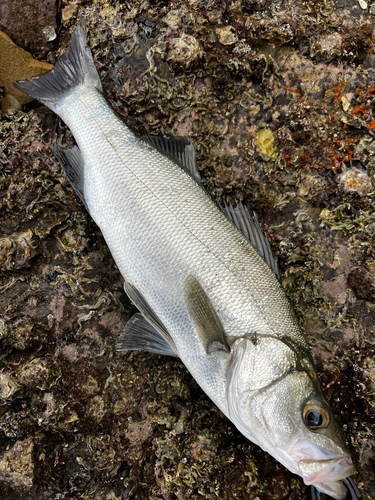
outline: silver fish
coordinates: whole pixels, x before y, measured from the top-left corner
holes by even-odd
[[[192,144],[185,138],[136,137],[109,106],[102,93],[102,86],[82,29],[78,26],[73,35],[69,48],[49,73],[17,84],[16,88],[44,103],[62,118],[72,131],[78,145],[69,151],[55,146],[54,151],[68,178],[101,231],[125,281],[124,290],[140,311],[127,324],[117,343],[118,350],[136,349],[179,356],[204,391],[246,437],[268,452],[292,472],[301,476],[305,483],[337,499],[345,498],[347,491],[341,480],[353,473],[352,462],[337,424],[319,385],[309,348],[279,280],[277,264],[257,222],[242,205],[220,207],[202,190]]]

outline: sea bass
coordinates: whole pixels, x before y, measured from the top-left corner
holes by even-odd
[[[65,121],[71,130],[78,146],[68,151],[55,146],[53,150],[67,177],[101,231],[125,281],[124,290],[140,311],[130,319],[117,343],[118,350],[137,349],[180,357],[203,390],[244,435],[309,484],[337,499],[345,498],[347,491],[341,480],[353,473],[352,462],[339,429],[320,387],[308,345],[279,280],[277,264],[256,219],[251,218],[245,206],[217,205],[202,188],[193,147],[186,138],[136,137],[111,108],[102,93],[102,86],[82,28],[78,27],[73,34],[69,48],[49,73],[15,84],[16,88],[44,103]]]

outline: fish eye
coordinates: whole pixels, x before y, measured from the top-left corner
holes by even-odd
[[[327,428],[330,423],[330,417],[328,409],[319,402],[313,401],[315,402],[308,402],[305,406],[303,410],[303,419],[305,424],[309,429],[313,431]]]

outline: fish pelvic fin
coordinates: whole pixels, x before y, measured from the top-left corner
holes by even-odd
[[[78,26],[73,33],[69,46],[65,53],[60,57],[52,70],[42,75],[34,77],[30,80],[23,80],[19,81],[14,84],[15,88],[36,99],[54,111],[58,102],[71,93],[75,87],[83,84],[94,87],[102,92],[102,85],[90,50],[86,42],[86,37],[84,31],[81,26]]]
[[[202,286],[194,276],[190,276],[185,280],[184,291],[184,295],[185,301],[189,315],[195,327],[204,348],[207,354],[211,354],[217,351],[223,351],[230,354],[230,346],[225,332],[223,326],[208,297]]]
[[[124,331],[119,338],[118,347],[121,338],[122,350],[141,350],[174,356],[179,356],[178,351],[171,336],[162,322],[136,287],[125,280],[124,285],[124,289],[127,295],[140,311],[142,315],[138,315],[135,322],[131,319],[127,324]],[[134,347],[125,347],[130,345]],[[146,348],[147,344],[150,348]],[[143,318],[142,322],[139,320]]]
[[[160,332],[139,313],[135,313],[127,323],[123,332],[119,336],[116,342],[116,351],[137,350],[171,356],[178,357],[177,351],[173,343],[165,335]]]

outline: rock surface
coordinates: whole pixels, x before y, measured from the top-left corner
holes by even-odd
[[[14,42],[22,48],[32,52],[38,52],[47,48],[51,49],[43,32],[47,28],[52,28],[56,29],[57,11],[57,2],[54,0],[24,0],[3,0],[0,4],[0,30],[5,32]]]
[[[13,487],[18,487],[23,490],[28,490],[33,484],[33,477],[34,465],[32,456],[33,448],[33,441],[29,438],[18,441],[9,452],[6,452],[0,459],[0,480],[11,483]]]
[[[212,195],[222,200],[241,200],[257,215],[279,258],[283,283],[312,347],[319,376],[326,395],[344,433],[357,470],[355,480],[365,500],[375,497],[374,408],[375,241],[374,188],[375,149],[373,17],[356,2],[307,2],[191,0],[170,5],[164,1],[104,2],[78,4],[70,18],[62,24],[58,42],[64,50],[79,19],[85,28],[109,101],[138,134],[189,135],[196,148],[203,182]],[[146,499],[306,500],[309,494],[302,481],[246,440],[207,398],[179,361],[143,353],[115,353],[115,339],[134,309],[122,290],[122,280],[99,232],[70,187],[50,150],[52,142],[71,147],[74,141],[67,127],[47,108],[33,105],[0,120],[0,369],[16,386],[0,407],[0,499]],[[362,193],[343,188],[340,173],[354,168],[366,173],[369,189]],[[33,453],[26,453],[27,472],[22,480],[6,471],[5,457],[16,457],[26,442]],[[57,51],[45,56],[54,59]]]

